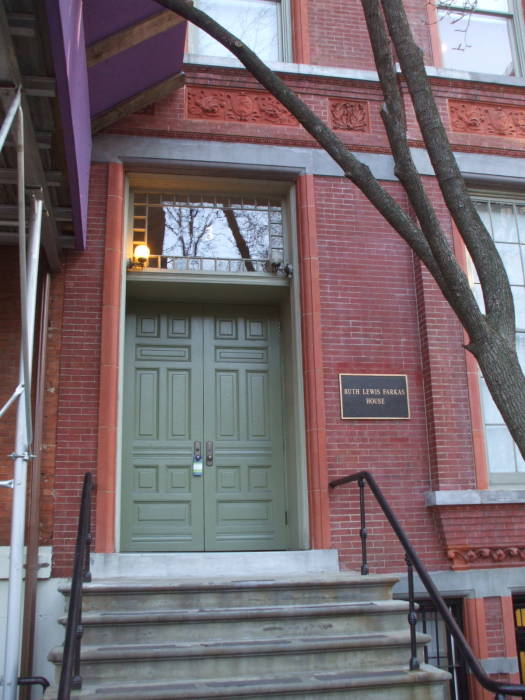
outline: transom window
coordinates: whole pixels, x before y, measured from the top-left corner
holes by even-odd
[[[287,0],[195,0],[195,5],[245,42],[262,60],[269,61],[286,60],[283,37],[283,27],[286,23],[283,13],[287,11]],[[233,57],[227,49],[201,30],[191,27],[190,32],[190,53],[200,55],[222,57]]]
[[[520,56],[521,50],[518,44],[518,11],[516,0],[438,0],[437,5],[438,24],[441,46],[441,58],[443,67],[473,72],[483,72],[509,76],[520,75],[522,71]]]
[[[282,202],[276,198],[206,194],[136,191],[134,195],[133,224],[133,248],[136,252],[139,245],[148,245],[149,255],[144,262],[146,268],[179,271],[228,272],[241,273],[282,271],[285,253],[284,246]]]
[[[475,198],[475,203],[482,220],[495,242],[504,264],[511,286],[515,305],[516,323],[516,345],[521,364],[525,370],[525,201],[517,201],[501,199]],[[484,380],[480,373],[480,383],[489,469],[495,481],[516,480],[517,476],[525,478],[525,463],[506,426],[500,413],[491,397]],[[475,293],[479,303],[484,309],[481,288],[473,265],[470,261],[470,271]]]

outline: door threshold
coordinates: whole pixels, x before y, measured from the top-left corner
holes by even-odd
[[[327,573],[339,571],[338,554],[336,549],[323,550],[271,551],[253,552],[127,553],[95,553],[91,555],[91,572],[94,579],[127,578],[167,578],[171,579],[228,576],[295,575],[314,573]]]

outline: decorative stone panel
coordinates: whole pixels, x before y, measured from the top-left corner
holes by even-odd
[[[467,133],[476,133],[484,135],[493,135],[505,137],[525,138],[525,108],[492,103],[449,100],[449,107],[452,127],[453,131]]]
[[[364,101],[346,100],[330,100],[330,113],[332,125],[334,129],[353,131],[366,132],[370,132],[370,121],[368,103]]]
[[[474,547],[470,546],[458,546],[447,550],[447,555],[453,569],[493,568],[496,566],[502,566],[506,567],[516,565],[523,566],[525,561],[525,545],[521,546],[496,546],[495,545]]]
[[[271,124],[282,126],[298,126],[298,122],[274,97],[263,91],[205,88],[189,87],[187,91],[187,118],[217,121],[226,121]]]

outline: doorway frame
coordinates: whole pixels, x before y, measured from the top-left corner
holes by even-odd
[[[290,375],[294,402],[297,409],[295,432],[297,438],[298,460],[303,465],[298,476],[302,511],[297,520],[298,549],[326,549],[332,547],[331,536],[328,479],[326,456],[326,432],[320,312],[319,264],[315,218],[315,192],[313,175],[295,172],[291,181],[289,172],[276,176],[289,197],[290,253],[295,266],[285,318],[290,322],[290,331],[293,335],[295,364]],[[96,538],[93,549],[98,553],[114,553],[120,550],[119,533],[121,414],[122,363],[121,358],[125,314],[127,245],[129,189],[129,178],[124,162],[107,162],[107,190],[105,220],[105,235],[100,373],[99,416],[97,462],[97,490],[95,506]],[[136,173],[136,166],[130,165],[129,174]],[[235,177],[236,173],[229,170],[228,175]]]

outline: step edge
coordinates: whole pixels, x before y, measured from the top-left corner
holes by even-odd
[[[401,614],[408,609],[408,602],[388,600],[382,601],[327,603],[318,603],[307,605],[259,606],[201,608],[173,609],[169,608],[156,610],[132,611],[128,610],[116,611],[82,611],[82,622],[87,625],[120,624],[136,624],[149,621],[162,623],[189,621],[193,622],[213,620],[231,620],[318,617],[323,615],[332,616],[342,615],[349,616],[357,616],[392,614]],[[62,625],[68,620],[64,614],[59,620]]]
[[[132,689],[140,693],[144,690],[172,692],[179,689],[188,694],[188,684],[195,683],[194,691],[200,694],[186,696],[189,698],[222,697],[241,697],[248,692],[270,693],[282,692],[282,681],[292,679],[295,683],[289,683],[284,690],[288,693],[299,691],[332,690],[348,688],[348,682],[352,683],[351,688],[359,689],[395,685],[428,685],[449,682],[450,673],[423,663],[418,671],[387,667],[366,673],[349,671],[343,674],[339,671],[332,672],[327,670],[315,671],[298,674],[283,674],[261,677],[238,677],[230,680],[243,682],[243,688],[238,688],[230,689],[227,696],[223,695],[228,687],[224,679],[192,680],[169,683],[128,684],[118,684],[123,692],[111,691],[112,686],[98,684],[86,685],[77,697],[106,699],[104,697],[116,699],[130,697]],[[104,693],[103,688],[109,688],[109,693]],[[52,693],[48,700],[54,700]],[[214,683],[221,687],[213,688]],[[275,688],[269,687],[272,682]],[[201,695],[204,690],[206,695]]]
[[[151,658],[166,659],[177,657],[181,658],[205,656],[254,656],[275,653],[307,653],[317,651],[330,651],[336,649],[346,649],[350,650],[363,647],[367,649],[405,647],[410,644],[410,631],[386,631],[359,635],[336,635],[332,637],[310,637],[306,639],[299,637],[254,640],[239,642],[224,647],[225,640],[216,640],[207,643],[195,642],[172,644],[121,644],[117,646],[103,645],[84,645],[81,650],[81,662],[88,663],[134,660]],[[62,656],[62,647],[56,647],[49,653],[48,660],[59,663]],[[428,635],[417,633],[416,640],[418,647],[427,644],[432,638]]]

